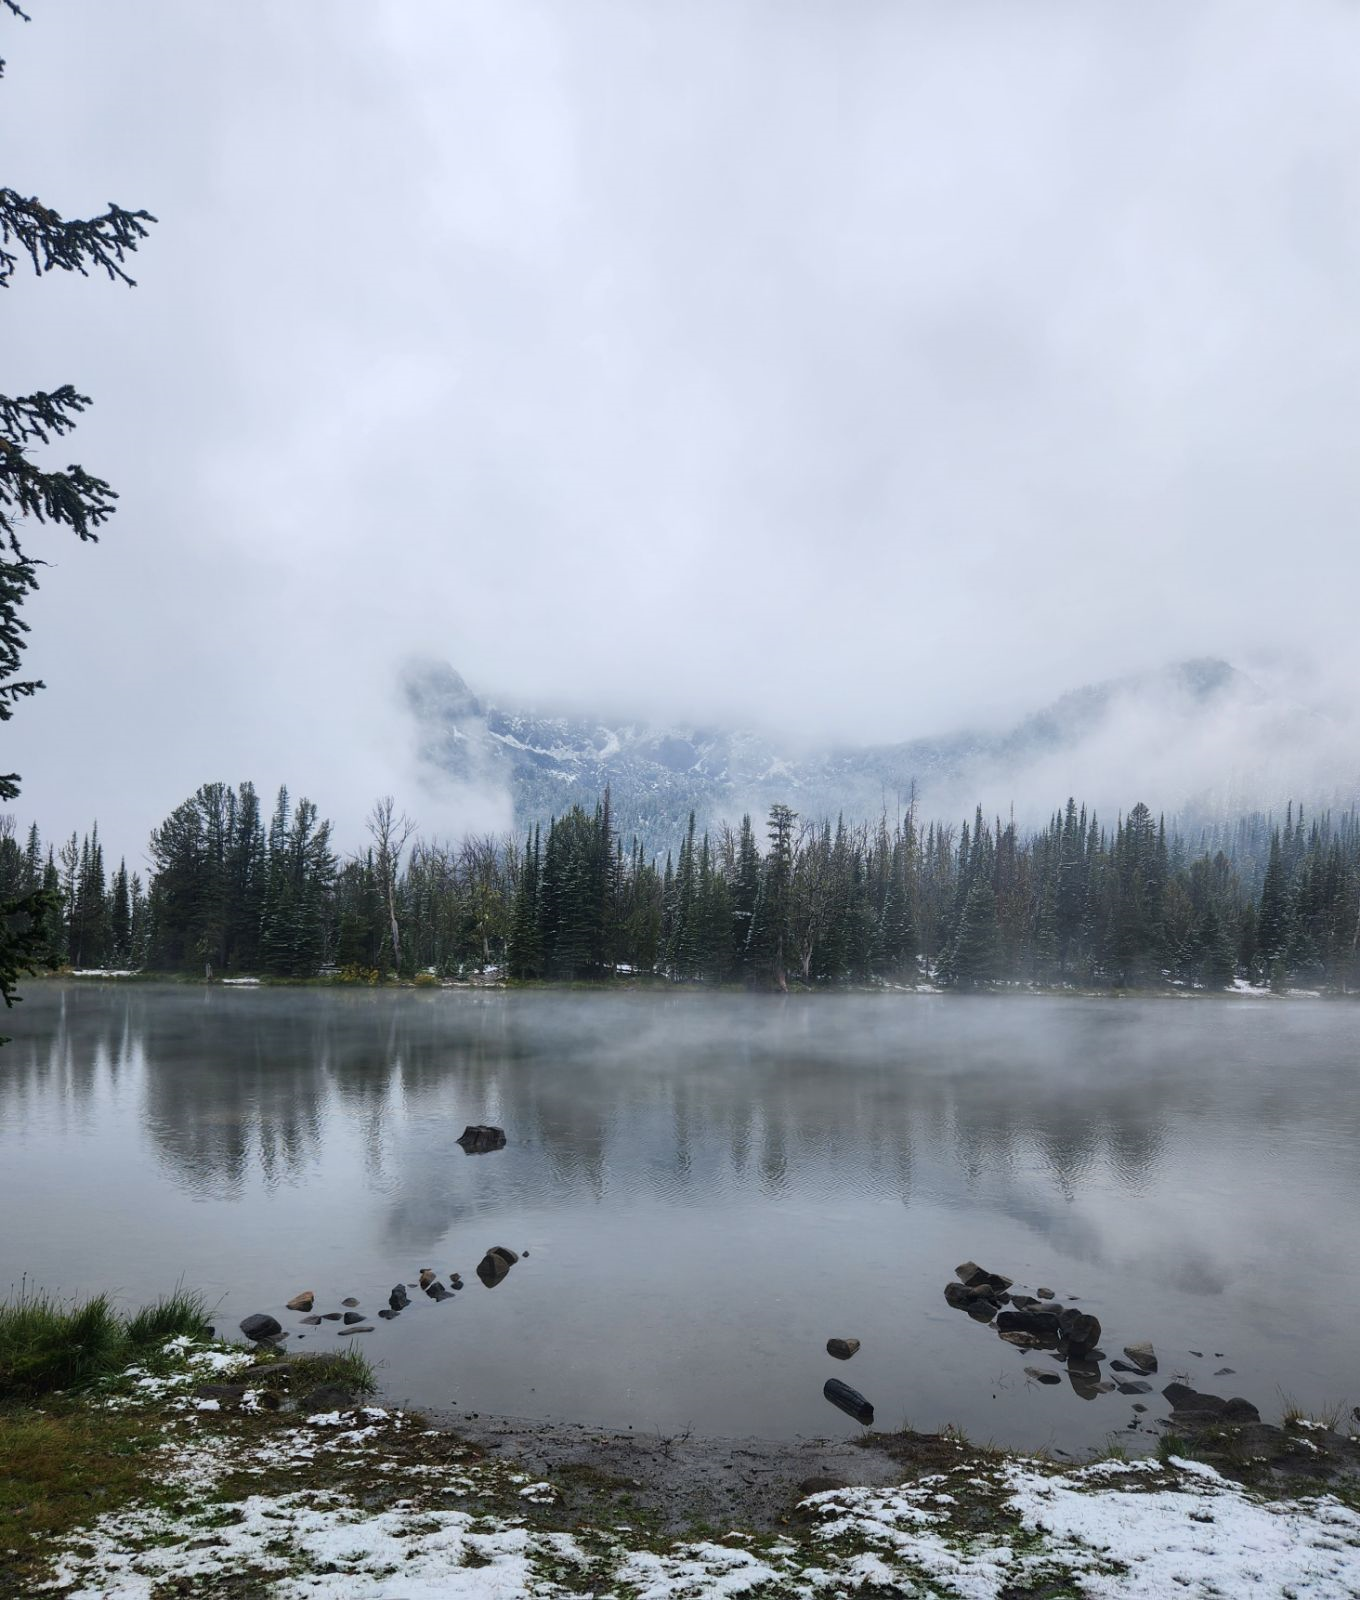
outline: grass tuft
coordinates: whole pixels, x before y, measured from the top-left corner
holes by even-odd
[[[179,1288],[171,1294],[140,1310],[128,1319],[126,1326],[127,1341],[134,1350],[140,1351],[163,1344],[169,1339],[183,1335],[197,1337],[202,1334],[207,1322],[206,1302],[200,1293]]]
[[[126,1348],[126,1329],[104,1294],[70,1308],[45,1293],[26,1289],[13,1301],[0,1304],[0,1398],[35,1395],[56,1390],[83,1386],[112,1370]]]
[[[107,1296],[102,1294],[82,1303],[66,1304],[43,1291],[24,1286],[14,1299],[0,1303],[0,1400],[29,1399],[56,1391],[83,1388],[179,1334],[200,1335],[205,1327],[205,1308],[201,1295],[180,1289],[125,1319],[114,1310]]]

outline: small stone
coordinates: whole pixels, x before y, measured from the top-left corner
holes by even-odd
[[[836,1359],[843,1360],[850,1360],[860,1348],[860,1341],[854,1338],[848,1339],[833,1337],[827,1341],[827,1352]]]
[[[1046,1300],[1051,1300],[1055,1297],[1055,1293],[1051,1288],[1043,1287],[1036,1288],[1036,1294],[1038,1298]]]
[[[286,1308],[294,1311],[311,1312],[315,1296],[314,1291],[302,1291],[287,1302]]]
[[[1061,1375],[1055,1371],[1026,1366],[1024,1370],[1027,1376],[1042,1384],[1053,1385],[1061,1382]]]
[[[1128,1395],[1139,1395],[1151,1393],[1151,1385],[1144,1380],[1132,1380],[1119,1383],[1117,1387],[1120,1393]]]
[[[313,1314],[315,1315],[304,1316],[301,1320],[304,1325],[314,1326],[319,1324],[322,1320],[322,1316]]]
[[[1203,1351],[1191,1350],[1188,1353],[1197,1358],[1203,1358]]]
[[[874,1408],[862,1394],[837,1379],[830,1379],[824,1384],[823,1397],[864,1425],[871,1425],[874,1420]]]
[[[420,1270],[419,1277],[419,1286],[423,1289],[428,1289],[429,1285],[434,1281],[437,1275],[432,1268],[426,1267]]]
[[[451,1298],[450,1292],[440,1283],[436,1280],[427,1287],[426,1292],[428,1297],[438,1302]]]
[[[354,1311],[348,1311],[343,1314],[343,1320],[346,1325],[352,1325],[362,1322],[364,1318],[362,1313]]]
[[[399,1311],[411,1303],[404,1284],[396,1284],[389,1295],[389,1307],[395,1311]]]
[[[1223,1366],[1215,1371],[1214,1376],[1235,1375],[1235,1369],[1228,1366]]]
[[[351,1296],[342,1300],[341,1305],[347,1307],[357,1307],[360,1303],[358,1299]]]
[[[1148,1409],[1146,1405],[1140,1401],[1135,1401],[1132,1408],[1136,1413],[1145,1413]]]
[[[1044,1348],[1046,1344],[1051,1342],[1036,1334],[1018,1330],[999,1331],[998,1337],[1012,1346],[1024,1350]]]
[[[369,1333],[375,1330],[371,1326],[367,1325],[346,1328],[339,1330],[339,1336],[349,1336],[353,1334]]]
[[[400,1310],[392,1308],[383,1308],[378,1311],[377,1316],[383,1320],[393,1320],[400,1315]]]
[[[338,1312],[322,1313],[322,1320],[334,1321],[341,1320],[342,1313]]]
[[[273,1339],[280,1335],[283,1331],[279,1322],[269,1314],[257,1313],[245,1317],[238,1326],[247,1339],[258,1341]]]

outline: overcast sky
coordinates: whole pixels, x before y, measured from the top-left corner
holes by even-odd
[[[76,215],[116,198],[162,219],[135,264],[140,287],[20,278],[2,301],[6,391],[75,382],[97,402],[68,453],[118,486],[123,506],[97,549],[42,532],[31,543],[48,560],[29,662],[51,686],[3,735],[26,785],[17,810],[60,832],[98,817],[133,849],[149,823],[207,778],[287,780],[339,817],[412,780],[395,673],[411,652],[449,658],[480,691],[525,701],[889,740],[1009,716],[1082,682],[1209,653],[1320,700],[1355,683],[1360,407],[1360,7],[1324,0],[957,4],[528,0],[188,4],[181,0],[32,0],[29,26],[0,19],[0,181]]]

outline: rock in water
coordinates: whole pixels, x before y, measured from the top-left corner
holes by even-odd
[[[1151,1392],[1151,1385],[1143,1380],[1137,1379],[1129,1381],[1121,1381],[1117,1386],[1119,1392],[1124,1394],[1139,1395]]]
[[[339,1336],[348,1336],[356,1334],[369,1333],[374,1331],[371,1325],[363,1325],[361,1326],[342,1328],[339,1332]]]
[[[1051,1288],[1043,1287],[1036,1288],[1037,1297],[1044,1300],[1051,1300],[1055,1297],[1055,1293]]]
[[[826,1348],[829,1354],[839,1360],[847,1360],[853,1357],[860,1347],[860,1341],[856,1339],[846,1339],[835,1337],[828,1340]]]
[[[488,1125],[468,1125],[457,1141],[467,1154],[492,1152],[504,1148],[506,1144],[506,1135],[502,1129]]]
[[[419,1286],[423,1289],[428,1289],[430,1285],[435,1279],[437,1275],[430,1267],[423,1267],[419,1273]]]
[[[497,1286],[507,1276],[511,1266],[519,1260],[517,1253],[507,1247],[497,1245],[490,1248],[479,1263],[476,1270],[480,1281],[488,1288]]]
[[[342,1313],[338,1312],[322,1313],[322,1320],[333,1321],[341,1320]]]
[[[383,1308],[378,1311],[377,1316],[383,1320],[393,1320],[400,1315],[400,1310],[393,1308]]]
[[[427,1296],[437,1302],[441,1302],[452,1297],[450,1293],[441,1283],[436,1280],[429,1285],[426,1290]]]
[[[1056,1340],[1060,1332],[1058,1316],[1050,1311],[1012,1311],[1001,1311],[996,1320],[998,1329],[1003,1332],[1025,1332]]]
[[[312,1326],[319,1325],[322,1320],[321,1316],[313,1314],[302,1318],[301,1320],[303,1324]]]
[[[348,1311],[343,1314],[343,1322],[348,1326],[360,1323],[364,1320],[363,1314],[355,1311]]]
[[[353,1308],[358,1306],[360,1302],[357,1298],[350,1296],[341,1301],[342,1306]]]
[[[1169,1400],[1178,1421],[1218,1422],[1232,1424],[1256,1423],[1260,1421],[1259,1412],[1252,1403],[1241,1397],[1228,1399],[1195,1391],[1185,1384],[1174,1382],[1164,1388],[1162,1394]]]
[[[1096,1347],[1101,1335],[1101,1324],[1095,1316],[1073,1311],[1069,1308],[1060,1319],[1060,1327],[1067,1339],[1069,1356],[1079,1360]]]
[[[826,1399],[864,1425],[871,1425],[874,1420],[874,1409],[871,1403],[859,1392],[837,1379],[829,1379],[824,1385],[823,1393]]]
[[[238,1326],[247,1339],[258,1341],[275,1338],[283,1332],[279,1322],[269,1314],[258,1313],[247,1316]]]
[[[392,1290],[389,1296],[389,1305],[392,1310],[398,1311],[408,1306],[410,1302],[408,1293],[404,1285],[399,1283]]]
[[[286,1308],[294,1311],[311,1312],[316,1294],[312,1291],[302,1291],[287,1302]]]
[[[1124,1354],[1142,1374],[1156,1373],[1158,1369],[1158,1360],[1153,1346],[1149,1340],[1124,1347]]]
[[[1036,1368],[1027,1366],[1024,1370],[1027,1376],[1040,1383],[1048,1385],[1055,1385],[1061,1383],[1061,1375],[1055,1371]]]

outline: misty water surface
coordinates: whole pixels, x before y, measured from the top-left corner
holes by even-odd
[[[1028,1383],[1023,1368],[1052,1358],[1012,1349],[942,1301],[954,1264],[970,1256],[1032,1288],[1044,1284],[1101,1316],[1106,1350],[1151,1337],[1171,1375],[1278,1410],[1281,1389],[1308,1406],[1360,1400],[1353,1242],[1360,1233],[1360,1146],[1355,1009],[1345,1004],[1255,1000],[955,999],[911,996],[794,998],[237,990],[51,983],[31,983],[0,1057],[0,1289],[27,1278],[65,1296],[108,1290],[135,1304],[181,1282],[204,1289],[225,1329],[253,1310],[275,1311],[300,1288],[316,1289],[320,1311],[353,1294],[372,1312],[422,1266],[461,1272],[469,1287],[444,1306],[424,1300],[363,1339],[392,1399],[654,1431],[787,1436],[858,1431],[820,1397],[826,1377],[843,1377],[874,1401],[879,1426],[961,1424],[973,1435],[1023,1447],[1096,1445],[1133,1418],[1130,1399]],[[499,1242],[528,1256],[488,1292],[473,1274],[483,1250]],[[504,1125],[508,1149],[471,1158],[454,1141],[475,1120]],[[848,1366],[824,1353],[833,1333],[863,1341]],[[337,1340],[327,1324],[302,1349]]]

